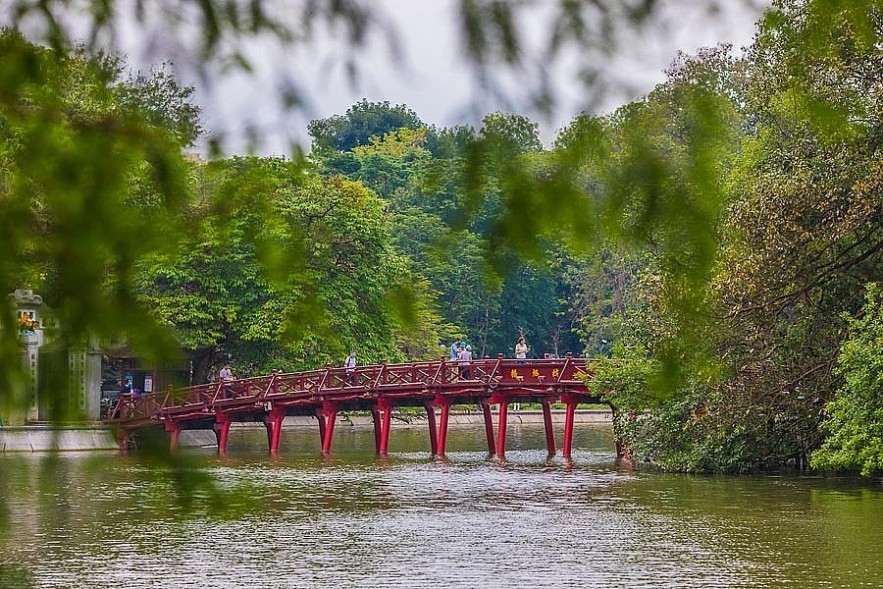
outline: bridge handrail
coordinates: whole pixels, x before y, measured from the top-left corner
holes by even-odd
[[[309,371],[286,373],[275,371],[269,374],[222,382],[158,391],[137,397],[123,393],[107,421],[118,422],[161,419],[185,408],[210,414],[212,408],[222,408],[228,404],[240,406],[243,401],[261,403],[293,394],[325,395],[349,390],[375,392],[420,386],[425,387],[444,386],[464,382],[491,388],[504,384],[511,386],[515,375],[523,368],[529,368],[535,375],[542,370],[555,380],[544,380],[548,376],[519,375],[516,385],[526,378],[535,386],[537,377],[540,382],[560,384],[574,381],[577,373],[586,373],[589,360],[569,357],[542,359],[512,359],[499,357],[474,360],[468,365],[472,378],[467,381],[460,380],[462,366],[458,361],[447,359],[398,364],[380,363],[348,369],[344,367],[328,367]]]

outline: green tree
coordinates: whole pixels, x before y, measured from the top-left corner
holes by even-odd
[[[5,56],[0,71],[0,245],[0,291],[9,292],[16,288],[32,288],[42,293],[55,314],[60,345],[73,345],[94,337],[110,340],[123,335],[155,354],[173,354],[174,342],[145,309],[135,303],[131,289],[136,263],[148,253],[166,250],[185,229],[184,206],[189,187],[189,164],[181,153],[198,131],[197,109],[189,103],[190,93],[160,71],[131,79],[123,77],[124,64],[119,58],[104,54],[89,56],[82,48],[65,55],[32,44],[13,31],[0,33],[0,52]],[[0,388],[5,414],[20,406],[21,377],[18,347],[9,300],[3,297],[0,318]],[[59,416],[73,417],[62,395],[52,409]],[[161,115],[152,107],[163,104]]]
[[[391,106],[389,102],[370,102],[364,99],[349,108],[345,115],[315,120],[309,124],[308,130],[312,140],[312,148],[315,153],[330,150],[334,152],[348,152],[359,146],[370,145],[372,138],[382,138],[403,128],[414,130],[426,127],[415,113],[404,105]]]
[[[539,137],[539,129],[537,124],[525,116],[519,114],[495,112],[487,115],[482,119],[482,127],[479,135],[484,139],[492,142],[500,148],[513,154],[519,154],[542,151],[543,147]]]
[[[408,343],[408,353],[424,354],[425,340],[408,340],[401,331],[415,323],[399,316],[390,298],[408,296],[395,285],[407,284],[407,268],[390,247],[389,226],[380,200],[363,186],[336,178],[326,180],[292,163],[274,159],[240,158],[207,165],[202,181],[209,186],[209,198],[195,204],[207,221],[173,256],[157,260],[144,274],[140,290],[146,307],[152,308],[178,335],[183,345],[204,357],[203,371],[216,356],[232,356],[239,365],[254,364],[258,370],[314,368],[326,364],[338,364],[350,349],[358,351],[361,362],[395,361],[407,351],[395,348],[396,338]],[[433,310],[425,305],[424,294],[401,304],[418,319],[424,332],[435,329]],[[223,223],[207,212],[223,207]]]
[[[418,176],[430,157],[430,152],[423,147],[426,136],[426,128],[411,129],[403,127],[394,131],[390,131],[382,137],[373,136],[368,145],[353,147],[352,152],[355,160],[358,164],[358,169],[347,176],[358,180],[384,198],[389,199],[399,190],[405,189]]]
[[[863,476],[870,476],[883,471],[883,301],[879,284],[869,284],[866,293],[866,303],[856,317],[847,317],[850,333],[839,354],[835,371],[843,383],[832,400],[826,406],[827,419],[822,426],[829,434],[820,449],[812,454],[812,465],[817,468],[860,471]]]
[[[878,96],[862,90],[872,87],[879,65],[879,50],[867,44],[862,21],[848,11],[832,14],[835,35],[822,37],[811,50],[803,46],[815,28],[818,7],[811,3],[781,2],[760,29],[757,40],[744,60],[701,59],[680,69],[682,81],[703,80],[730,102],[740,128],[740,145],[727,149],[719,164],[724,182],[720,202],[727,204],[718,222],[720,246],[706,296],[698,302],[712,320],[699,322],[692,332],[722,359],[715,367],[698,363],[688,374],[669,403],[654,406],[653,418],[643,421],[633,440],[667,467],[703,470],[741,470],[801,461],[822,442],[821,409],[839,387],[841,375],[832,371],[847,330],[841,313],[854,316],[862,305],[860,285],[880,280],[881,254],[878,147],[880,132]],[[642,276],[640,300],[646,301],[635,317],[652,353],[683,314],[665,297],[666,280],[651,279],[672,263],[661,258],[662,266]],[[675,97],[670,89],[650,96]],[[682,290],[697,293],[696,287],[687,283]]]

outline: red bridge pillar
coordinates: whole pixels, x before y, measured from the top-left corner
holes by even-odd
[[[507,397],[499,400],[498,404],[499,410],[498,436],[497,439],[497,453],[500,458],[505,458],[506,446],[507,424],[507,417],[509,401]]]
[[[481,401],[480,405],[483,411],[488,449],[489,456],[494,456],[496,453],[494,442],[494,437],[492,415],[490,405],[486,399]]]
[[[282,425],[286,410],[273,408],[264,418],[264,423],[267,430],[269,450],[271,454],[278,454],[281,436]]]
[[[545,398],[542,402],[542,406],[544,422],[547,447],[549,457],[555,456],[556,452],[556,446],[551,411],[551,401]]]
[[[169,449],[173,452],[177,450],[179,443],[179,439],[181,428],[181,424],[176,422],[170,421],[166,421],[164,424],[165,431],[169,432],[170,436],[170,444]]]
[[[216,415],[216,421],[213,425],[213,429],[215,433],[218,447],[218,451],[220,455],[226,455],[227,452],[228,438],[231,422],[228,415]]]
[[[372,419],[374,428],[374,432],[375,448],[376,453],[380,454],[380,440],[381,416],[379,411],[376,406],[371,408]]]
[[[382,456],[387,455],[388,451],[390,427],[391,425],[391,417],[393,406],[391,402],[384,397],[379,397],[377,401],[376,409],[371,412],[378,412],[379,419],[375,419],[375,438],[377,441],[378,453]],[[379,431],[377,427],[379,424]]]
[[[572,443],[574,422],[576,406],[578,402],[578,398],[574,395],[570,394],[564,394],[562,400],[566,406],[563,445],[562,443],[562,454],[565,459],[570,459],[572,455]]]
[[[437,447],[437,452],[439,456],[444,456],[446,452],[446,441],[449,418],[450,404],[447,400],[441,399],[437,397],[436,402],[441,408],[440,420],[438,432]]]
[[[338,408],[337,404],[325,400],[322,407],[316,409],[316,415],[319,420],[320,438],[323,454],[330,454],[332,444],[334,429]]]

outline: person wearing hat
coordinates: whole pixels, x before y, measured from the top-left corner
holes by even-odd
[[[219,373],[219,378],[224,387],[225,395],[226,398],[232,398],[233,394],[232,383],[234,380],[233,372],[229,363],[225,363]]]
[[[461,379],[462,378],[466,380],[471,380],[471,373],[472,351],[471,345],[467,345],[459,351],[458,359]]]

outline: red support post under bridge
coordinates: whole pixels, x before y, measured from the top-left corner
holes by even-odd
[[[580,403],[596,403],[601,401],[589,393],[586,383],[592,378],[591,362],[569,356],[560,359],[520,360],[498,358],[473,361],[466,372],[455,360],[371,365],[349,370],[342,368],[329,368],[297,373],[278,373],[223,383],[209,384],[154,393],[140,397],[122,396],[107,422],[116,426],[120,439],[126,442],[141,429],[161,426],[170,433],[170,445],[177,445],[181,429],[212,429],[216,434],[219,454],[226,454],[231,422],[240,421],[262,422],[266,426],[270,454],[279,453],[284,417],[297,415],[314,416],[318,421],[321,452],[331,453],[336,418],[340,411],[366,411],[372,415],[375,431],[375,450],[380,455],[388,454],[392,414],[396,407],[422,407],[426,410],[431,454],[444,456],[447,449],[447,437],[451,405],[477,405],[483,413],[489,455],[505,456],[507,437],[507,416],[510,403],[538,403],[542,406],[547,448],[551,457],[557,452],[550,404],[560,401],[565,404],[562,452],[565,458],[571,458],[576,405]],[[498,406],[495,437],[492,405]]]

